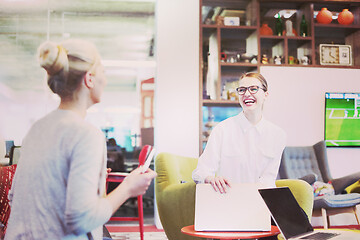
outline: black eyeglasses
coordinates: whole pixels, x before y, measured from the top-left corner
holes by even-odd
[[[245,94],[247,90],[252,94],[256,94],[257,93],[259,89],[261,89],[265,91],[267,90],[264,88],[262,88],[258,86],[254,85],[255,86],[244,87],[240,87],[236,88],[236,92],[237,91],[239,95],[243,95]]]

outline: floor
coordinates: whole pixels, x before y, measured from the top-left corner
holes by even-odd
[[[111,236],[113,240],[140,240],[140,236],[138,232],[130,232],[128,233],[111,233]],[[165,233],[161,232],[145,232],[144,235],[144,240],[167,240]]]
[[[106,226],[109,230],[110,236],[115,240],[140,240],[140,234],[138,230],[138,226],[139,226],[137,222],[110,222],[106,224]],[[167,240],[167,238],[164,232],[155,228],[154,219],[152,216],[146,216],[144,220],[144,229],[145,227],[144,238],[146,240]]]
[[[117,240],[140,240],[140,234],[138,228],[138,222],[129,222],[110,221],[106,225],[112,239]],[[153,203],[151,198],[144,198],[144,226],[145,230],[144,235],[144,240],[168,240],[164,232],[160,230],[156,229],[154,219],[154,210]],[[137,216],[137,205],[135,201],[128,200],[115,214],[115,216],[129,216],[127,217]]]

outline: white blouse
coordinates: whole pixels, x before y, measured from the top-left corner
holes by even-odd
[[[277,176],[283,150],[286,143],[286,134],[282,129],[263,118],[258,124],[254,126],[248,121],[243,112],[236,116],[231,117],[219,123],[212,131],[205,149],[198,162],[197,168],[193,171],[192,176],[193,180],[198,183],[202,183],[207,176],[223,176],[233,183],[260,183],[267,187],[275,187],[275,181]]]

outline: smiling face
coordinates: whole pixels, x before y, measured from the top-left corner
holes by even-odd
[[[268,92],[264,90],[264,86],[262,84],[260,80],[254,77],[243,77],[239,82],[239,88],[248,88],[243,95],[239,95],[239,102],[244,111],[253,111],[258,110],[262,111],[263,105],[268,94]],[[254,93],[257,87],[259,88],[258,89],[256,93]],[[254,86],[254,87],[249,89],[250,86]]]

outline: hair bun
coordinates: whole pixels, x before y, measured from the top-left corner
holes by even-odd
[[[66,50],[61,46],[49,41],[47,41],[40,45],[38,49],[38,58],[40,66],[44,68],[50,76],[56,74],[65,68],[66,70],[68,67],[68,60]]]

